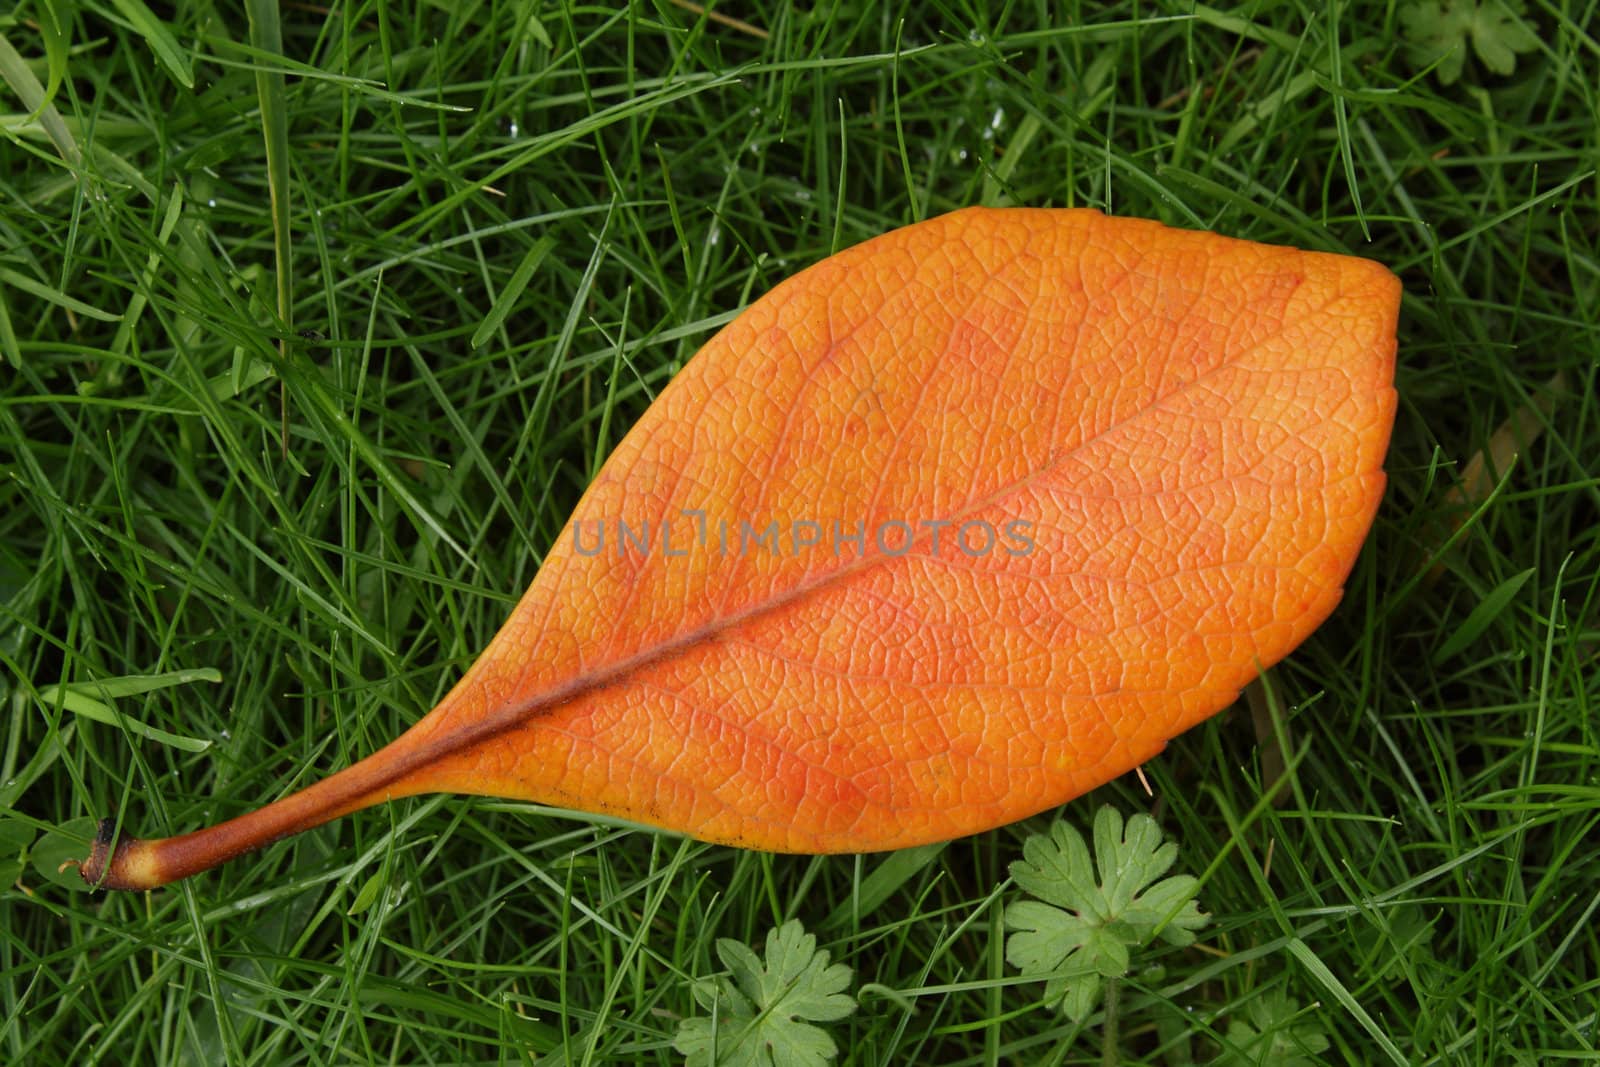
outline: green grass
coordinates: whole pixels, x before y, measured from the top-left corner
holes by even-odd
[[[830,1029],[852,1063],[1100,1063],[1099,1020],[1074,1027],[1004,963],[1000,923],[1021,841],[1049,818],[894,856],[807,858],[747,853],[607,826],[524,804],[437,797],[367,811],[152,895],[89,895],[54,877],[63,826],[111,813],[152,835],[234,815],[373,751],[432,705],[494,632],[607,451],[699,344],[743,305],[801,266],[886,229],[971,203],[1083,206],[1382,260],[1406,285],[1389,494],[1341,609],[1256,695],[1283,723],[1289,775],[1242,705],[1178,739],[1146,769],[1155,797],[1122,780],[1064,809],[1081,828],[1102,801],[1157,815],[1213,919],[1195,947],[1147,949],[1118,1000],[1125,1063],[1212,1063],[1229,1028],[1281,993],[1330,1044],[1315,1062],[1506,1065],[1600,1060],[1600,545],[1600,183],[1600,43],[1593,4],[1537,4],[1538,52],[1501,77],[1474,59],[1451,86],[1409,65],[1396,8],[1385,4],[1089,5],[1003,4],[729,6],[762,36],[674,6],[411,2],[282,6],[280,60],[237,5],[31,2],[0,22],[0,291],[0,1063],[681,1063],[669,1045],[722,936],[752,944],[793,916],[854,971],[861,1010]],[[1505,429],[1500,458],[1471,480],[1466,467]],[[269,168],[268,130],[286,120],[286,156]],[[288,225],[275,249],[274,195]]]

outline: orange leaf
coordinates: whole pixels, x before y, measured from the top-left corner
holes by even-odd
[[[332,777],[240,818],[177,838],[98,844],[82,874],[116,888],[157,886],[353,810],[401,796],[444,791],[514,797],[621,817],[736,846],[801,853],[893,849],[984,830],[1058,804],[1152,758],[1171,737],[1233,702],[1241,687],[1300,643],[1333,609],[1379,502],[1395,397],[1392,385],[1399,283],[1369,260],[1267,246],[1080,210],[968,209],[889,233],[825,260],[774,288],[713,338],[662,393],[601,469],[533,583],[488,649],[437,707],[390,746]]]

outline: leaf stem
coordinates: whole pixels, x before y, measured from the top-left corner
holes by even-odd
[[[124,835],[117,839],[114,819],[102,819],[91,854],[77,865],[86,883],[95,888],[129,890],[152,889],[218,865],[237,856],[359,809],[416,792],[394,782],[407,768],[403,748],[393,744],[342,771],[243,815],[190,833],[172,837],[146,840]]]
[[[1119,1043],[1119,1025],[1120,983],[1116,977],[1108,977],[1105,984],[1104,1007],[1104,1021],[1102,1029],[1102,1067],[1118,1067],[1121,1061]]]

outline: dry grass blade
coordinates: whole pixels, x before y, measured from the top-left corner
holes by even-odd
[[[762,40],[770,38],[769,32],[748,22],[707,9],[704,5],[686,0],[671,0],[673,5],[711,21]]]
[[[1470,514],[1489,498],[1501,478],[1521,453],[1538,440],[1548,422],[1556,400],[1565,390],[1565,375],[1559,372],[1546,382],[1540,392],[1514,411],[1493,433],[1487,442],[1463,467],[1459,482],[1445,494],[1441,514],[1451,517],[1427,553],[1431,556],[1439,552]],[[1435,562],[1428,572],[1426,583],[1436,582],[1443,572],[1443,562]]]

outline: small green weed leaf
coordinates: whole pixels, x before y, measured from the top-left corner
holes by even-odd
[[[855,1001],[845,993],[853,974],[844,964],[829,965],[829,953],[816,949],[816,939],[795,919],[767,933],[764,964],[746,945],[731,939],[719,939],[715,950],[731,975],[695,985],[694,998],[713,1015],[682,1020],[673,1044],[687,1059],[688,1067],[819,1067],[831,1061],[839,1050],[830,1035],[812,1023],[840,1020],[855,1011]]]
[[[42,835],[30,850],[30,858],[36,875],[45,882],[76,892],[87,891],[90,887],[86,885],[76,866],[95,840],[99,821],[92,817],[80,817],[66,822]]]
[[[1213,1063],[1215,1067],[1313,1067],[1321,1061],[1315,1058],[1330,1047],[1329,1039],[1314,1019],[1302,1018],[1299,1002],[1278,989],[1251,1000],[1245,1009],[1245,1019],[1231,1020],[1226,1032],[1228,1046]]]
[[[1449,85],[1459,78],[1465,63],[1468,42],[1486,68],[1499,76],[1514,73],[1516,54],[1537,50],[1538,38],[1521,16],[1524,10],[1523,0],[1419,0],[1403,6],[1399,12],[1409,60],[1415,67],[1422,68],[1438,63],[1435,72],[1441,84]]]
[[[1434,925],[1422,908],[1414,903],[1406,903],[1390,911],[1353,919],[1350,930],[1353,945],[1357,947],[1361,973],[1378,978],[1399,978],[1414,968],[1422,967],[1435,961],[1433,950]]]
[[[347,912],[350,917],[365,911],[376,901],[387,880],[387,871],[380,870],[369,877],[358,891]]]
[[[1095,815],[1093,864],[1084,838],[1066,823],[1056,822],[1047,834],[1030,837],[1023,845],[1024,859],[1012,864],[1010,873],[1019,886],[1045,903],[1021,901],[1010,904],[1005,913],[1007,961],[1026,974],[1047,979],[1045,998],[1077,1022],[1089,1016],[1098,1002],[1102,979],[1128,974],[1131,948],[1146,945],[1158,937],[1174,945],[1189,945],[1208,920],[1194,900],[1198,879],[1185,875],[1162,878],[1177,859],[1177,844],[1165,843],[1154,819],[1139,813],[1125,823],[1121,814],[1107,805]]]

